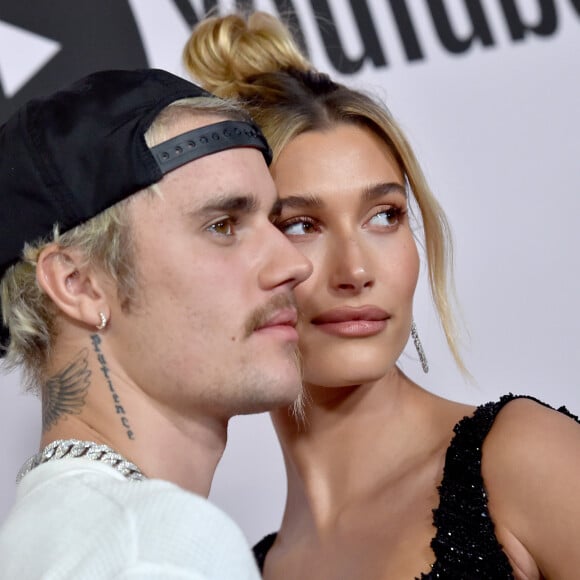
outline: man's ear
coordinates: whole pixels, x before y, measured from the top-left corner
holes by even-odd
[[[92,327],[98,326],[101,322],[100,312],[109,318],[110,313],[103,281],[103,274],[86,262],[83,254],[77,248],[62,248],[55,244],[50,244],[41,251],[37,262],[36,275],[38,284],[64,314],[77,321]]]

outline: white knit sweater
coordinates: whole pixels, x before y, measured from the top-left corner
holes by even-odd
[[[247,542],[238,526],[224,513],[206,499],[162,480],[129,481],[108,465],[86,459],[64,459],[46,463],[34,469],[23,478],[19,485],[15,504],[0,530],[0,580],[219,580],[259,580],[259,574]]]

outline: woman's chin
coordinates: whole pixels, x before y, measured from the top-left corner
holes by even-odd
[[[345,387],[376,382],[396,372],[396,363],[400,354],[393,349],[377,348],[343,348],[319,350],[312,358],[306,351],[302,356],[303,379],[305,384],[317,385],[327,387]]]
[[[374,383],[384,378],[397,368],[393,365],[389,367],[383,364],[380,368],[352,368],[352,366],[347,369],[344,368],[338,369],[334,372],[330,372],[328,368],[322,369],[318,369],[322,372],[308,372],[305,368],[304,377],[304,381],[305,385],[314,385],[329,388],[339,388],[350,387]]]

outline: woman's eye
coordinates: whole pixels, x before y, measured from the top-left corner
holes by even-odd
[[[392,207],[381,211],[377,213],[370,218],[369,223],[374,226],[384,227],[388,228],[393,227],[399,224],[402,212],[403,211],[399,208]]]
[[[286,235],[291,236],[297,236],[310,234],[314,232],[315,230],[314,224],[312,222],[302,219],[294,220],[290,222],[287,222],[278,226],[281,231]]]
[[[228,219],[223,219],[210,225],[208,228],[212,233],[223,236],[231,236],[235,233],[233,220],[230,218],[226,218]]]

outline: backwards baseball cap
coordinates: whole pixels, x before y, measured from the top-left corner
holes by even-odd
[[[28,102],[0,127],[0,281],[8,268],[19,261],[25,244],[48,238],[57,223],[62,233],[88,220],[121,200],[161,180],[164,174],[199,157],[237,147],[253,147],[261,151],[267,163],[271,162],[271,151],[263,135],[253,123],[242,121],[224,121],[208,125],[181,135],[152,148],[147,147],[144,135],[158,114],[172,102],[189,97],[216,97],[190,82],[165,71],[154,69],[97,72],[50,96]],[[8,342],[9,332],[3,324],[0,309],[0,357]]]

